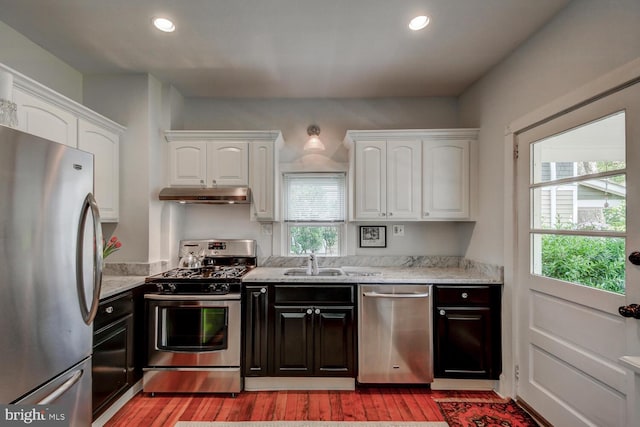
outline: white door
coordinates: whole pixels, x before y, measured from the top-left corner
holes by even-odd
[[[253,218],[260,220],[274,220],[275,216],[275,143],[271,141],[266,142],[252,142],[250,150],[250,165],[249,169],[250,185],[252,195],[253,213]]]
[[[387,210],[387,196],[386,192],[387,184],[387,178],[386,161],[387,157],[385,141],[356,141],[355,146],[355,218],[364,220],[371,219],[385,219]]]
[[[249,162],[248,147],[248,142],[237,142],[233,141],[229,142],[216,141],[207,143],[207,186],[224,185],[232,185],[247,186],[249,182],[248,173]]]
[[[422,216],[424,220],[439,219],[464,219],[469,217],[469,199],[470,143],[466,140],[461,141],[425,141],[423,147],[423,171],[422,192],[423,202]]]
[[[199,186],[204,186],[205,184],[207,169],[207,147],[206,142],[171,142],[169,145],[169,153],[170,185]]]
[[[640,303],[640,268],[627,261],[628,254],[640,248],[640,88],[640,83],[572,110],[516,135],[519,155],[516,165],[517,251],[516,262],[516,295],[514,317],[518,323],[516,337],[517,395],[555,426],[640,426],[633,376],[618,361],[622,355],[640,355],[639,320],[622,318],[617,307],[632,303]]]
[[[14,91],[14,100],[17,105],[18,123],[18,128],[23,131],[41,137],[75,148],[77,147],[77,125],[78,120],[74,114],[20,89],[16,88]]]
[[[94,154],[94,194],[100,210],[101,222],[117,222],[119,217],[119,135],[87,121],[79,118],[78,127],[78,148]]]
[[[421,205],[420,201],[421,195],[421,153],[422,143],[419,139],[412,141],[387,141],[387,219],[411,219],[416,220],[420,219]]]

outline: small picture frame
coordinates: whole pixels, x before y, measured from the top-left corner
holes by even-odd
[[[359,227],[360,231],[360,242],[359,246],[362,248],[386,248],[386,226],[371,226],[368,225]]]

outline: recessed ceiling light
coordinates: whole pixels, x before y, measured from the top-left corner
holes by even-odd
[[[170,20],[166,18],[154,18],[153,21],[154,26],[158,29],[164,32],[172,32],[175,30],[175,26],[173,22]]]
[[[409,28],[412,30],[416,31],[424,28],[429,24],[430,20],[431,19],[427,16],[421,15],[423,16],[417,16],[412,19],[409,24]]]

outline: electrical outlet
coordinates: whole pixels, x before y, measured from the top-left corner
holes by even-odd
[[[273,224],[262,224],[261,227],[261,231],[263,235],[272,235],[273,230],[272,225]]]
[[[404,236],[404,225],[393,225],[393,235],[396,236]]]

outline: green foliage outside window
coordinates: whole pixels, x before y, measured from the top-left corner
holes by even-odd
[[[625,293],[625,252],[624,239],[618,238],[593,237],[562,235],[543,235],[542,240],[542,275],[548,277],[580,284],[621,294]]]
[[[334,226],[290,226],[291,248],[291,252],[296,255],[309,254],[313,252],[320,255],[330,255],[338,253],[338,229]]]
[[[542,240],[542,275],[548,277],[580,284],[620,294],[625,294],[625,242],[623,238],[578,236],[570,235],[543,235]],[[625,222],[626,205],[624,201],[620,206],[603,210],[604,217],[607,227],[598,226],[597,224],[584,225],[579,229],[588,230],[605,229],[624,232],[626,227]],[[567,224],[556,226],[560,229],[576,229],[572,225]]]

